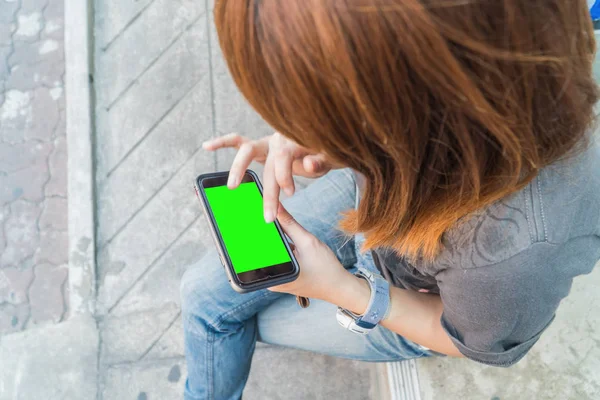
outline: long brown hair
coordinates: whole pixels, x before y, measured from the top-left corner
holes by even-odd
[[[586,0],[219,0],[215,8],[215,20],[221,47],[236,84],[253,107],[279,132],[308,148],[323,152],[336,161],[365,175],[366,185],[358,211],[349,211],[341,226],[349,233],[365,232],[366,248],[389,246],[410,257],[433,259],[439,250],[442,234],[462,217],[522,188],[545,166],[572,152],[584,140],[592,122],[597,93],[591,69],[596,44]]]

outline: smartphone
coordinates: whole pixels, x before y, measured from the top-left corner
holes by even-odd
[[[195,184],[196,194],[200,200],[221,260],[232,288],[241,294],[293,281],[298,277],[299,267],[284,233],[278,222],[266,223],[264,219],[262,189],[259,179],[255,172],[247,170],[239,186],[234,189],[227,188],[228,171],[204,174],[197,177]]]

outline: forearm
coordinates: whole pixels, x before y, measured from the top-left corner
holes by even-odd
[[[412,341],[437,352],[451,356],[462,357],[462,355],[454,345],[441,325],[440,320],[443,310],[443,305],[439,295],[423,293],[390,287],[390,312],[386,319],[382,321],[380,325]],[[327,300],[339,306],[350,310],[358,314],[364,313],[370,297],[370,288],[365,280],[351,275],[345,284],[339,285],[337,290],[331,292],[331,296]]]

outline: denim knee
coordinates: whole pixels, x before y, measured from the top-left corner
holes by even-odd
[[[180,289],[182,316],[184,323],[195,322],[199,322],[205,324],[211,324],[214,317],[218,310],[218,293],[223,291],[223,284],[228,286],[228,282],[216,252],[209,252],[200,260],[186,269],[181,280]]]

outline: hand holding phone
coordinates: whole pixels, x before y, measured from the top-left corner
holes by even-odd
[[[196,179],[195,187],[204,211],[222,262],[234,290],[243,293],[278,285],[292,281],[298,277],[299,267],[282,229],[277,221],[268,223],[264,220],[262,189],[258,178],[253,171],[246,170],[236,189],[230,189],[227,185],[229,172],[220,172],[201,175]]]

